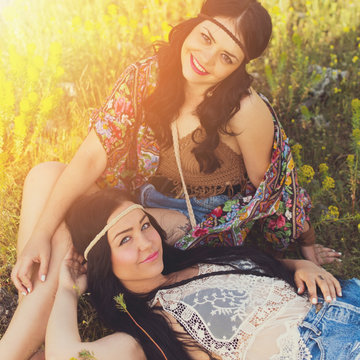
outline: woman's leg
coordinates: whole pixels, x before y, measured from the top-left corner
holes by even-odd
[[[0,353],[2,359],[11,360],[18,360],[29,359],[31,355],[35,352],[44,340],[47,322],[53,302],[57,286],[58,270],[61,262],[71,243],[70,236],[64,224],[62,224],[55,233],[52,239],[52,254],[49,266],[49,272],[46,281],[43,283],[39,281],[37,276],[33,276],[34,289],[29,295],[23,296],[20,302],[12,320],[6,332],[0,342]],[[18,238],[17,250],[20,254],[28,240],[45,204],[48,197],[56,181],[64,169],[66,165],[54,162],[50,162],[41,164],[33,168],[29,173],[25,181],[24,186]]]

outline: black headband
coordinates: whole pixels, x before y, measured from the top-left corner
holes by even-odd
[[[230,36],[236,44],[240,47],[244,54],[246,62],[250,61],[250,59],[248,55],[245,47],[241,41],[228,29],[222,24],[218,21],[212,17],[209,16],[205,14],[200,13],[198,16],[200,18],[211,21],[212,22],[218,26]]]

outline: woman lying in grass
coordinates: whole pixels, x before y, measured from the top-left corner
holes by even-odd
[[[119,359],[119,353],[125,359],[268,359],[354,359],[360,355],[360,282],[356,279],[342,282],[343,296],[339,282],[327,271],[306,260],[282,260],[282,264],[257,250],[245,247],[194,248],[184,252],[165,244],[163,231],[150,215],[139,205],[132,202],[127,194],[118,190],[104,190],[77,201],[68,214],[66,219],[76,251],[87,259],[87,265],[82,265],[82,256],[70,251],[62,264],[58,290],[48,326],[46,338],[46,352],[49,359],[68,359],[86,351],[98,359]],[[78,296],[88,288],[95,306],[100,315],[116,333],[91,343],[81,343],[77,327],[76,307]],[[312,304],[304,296],[305,285]],[[323,297],[317,295],[316,286],[320,288]],[[316,284],[311,282],[315,274]]]

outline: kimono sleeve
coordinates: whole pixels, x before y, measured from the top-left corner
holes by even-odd
[[[122,164],[123,164],[128,154],[133,138],[134,129],[136,121],[136,112],[137,108],[136,99],[135,79],[136,67],[132,65],[125,70],[113,89],[110,95],[103,106],[92,114],[90,121],[90,129],[94,129],[107,154],[109,168],[117,167],[119,171]]]

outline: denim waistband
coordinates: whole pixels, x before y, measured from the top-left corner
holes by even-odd
[[[313,305],[305,318],[299,327],[300,334],[307,347],[310,351],[313,359],[328,360],[360,360],[360,283],[358,279],[350,279],[352,280],[341,281],[343,292],[343,298],[339,298],[331,303],[326,303],[320,296],[318,305]]]

